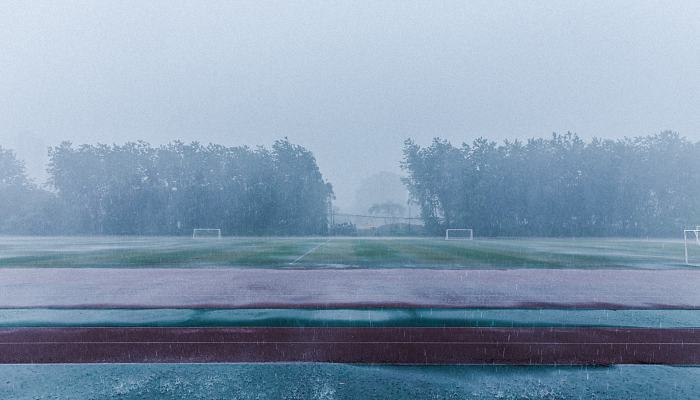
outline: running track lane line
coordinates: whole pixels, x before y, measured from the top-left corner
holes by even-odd
[[[289,263],[288,265],[293,265],[295,264],[302,259],[322,246],[326,244],[330,241],[330,238],[325,241],[321,243],[314,247],[295,259],[295,260]]]
[[[0,330],[0,363],[139,363],[162,362],[186,363],[227,362],[327,362],[383,364],[480,364],[543,365],[647,364],[700,365],[700,328],[382,328],[7,328]]]

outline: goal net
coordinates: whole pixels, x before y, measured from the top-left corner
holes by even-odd
[[[445,240],[473,240],[473,229],[447,229],[445,235]]]
[[[193,229],[192,239],[193,238],[221,238],[221,230],[219,229]]]
[[[695,229],[688,229],[684,230],[684,241],[685,263],[687,264],[691,264],[691,253],[700,253],[700,226],[696,226]]]

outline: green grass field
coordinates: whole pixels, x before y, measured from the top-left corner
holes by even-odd
[[[180,268],[217,267],[304,268],[467,268],[490,269],[522,268],[647,269],[692,268],[685,264],[683,256],[684,249],[682,240],[593,238],[571,239],[544,238],[512,239],[479,239],[472,241],[447,241],[437,238],[246,238],[199,239],[164,237],[0,237],[0,267],[88,267],[92,268],[107,267],[133,268],[144,267],[176,267]],[[693,244],[691,255],[700,264],[700,246]]]

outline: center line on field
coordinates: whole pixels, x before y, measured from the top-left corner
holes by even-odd
[[[330,238],[325,241],[319,244],[306,252],[297,258],[293,261],[288,264],[291,265],[295,264],[302,259],[319,248],[324,245],[330,241]]]

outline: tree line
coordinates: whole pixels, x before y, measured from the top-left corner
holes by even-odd
[[[27,178],[23,165],[10,150],[0,150],[0,233],[182,235],[191,233],[193,228],[218,228],[228,235],[302,235],[325,234],[327,230],[329,203],[333,195],[332,186],[323,179],[313,154],[308,150],[285,139],[276,141],[270,148],[229,147],[213,144],[205,145],[195,142],[188,144],[176,141],[156,148],[142,141],[116,145],[73,145],[67,141],[49,149],[49,190],[40,189]]]
[[[49,149],[48,187],[39,187],[27,177],[23,164],[11,150],[0,148],[0,234],[110,234],[187,235],[195,228],[219,228],[227,235],[312,235],[345,232],[328,226],[333,192],[331,184],[324,180],[312,152],[283,138],[269,147],[229,147],[213,144],[175,142],[155,147],[141,141],[115,145],[73,145],[67,141]],[[419,205],[426,233],[440,235],[448,228],[473,228],[477,236],[677,236],[681,229],[700,225],[700,142],[693,142],[671,131],[654,135],[634,138],[583,140],[574,134],[555,134],[547,138],[496,142],[481,138],[458,147],[436,137],[429,146],[421,146],[409,139],[404,144],[402,166],[406,174],[404,180],[413,202]],[[372,211],[392,214],[385,204]]]
[[[663,132],[656,135],[615,140],[595,139],[586,142],[574,134],[554,134],[548,138],[506,141],[500,144],[481,138],[470,144],[454,145],[437,137],[429,146],[421,147],[410,139],[405,142],[402,167],[407,174],[405,182],[414,201],[419,204],[427,229],[436,234],[443,232],[445,228],[473,228],[478,236],[678,236],[681,229],[700,225],[700,142],[692,142],[673,132]]]

